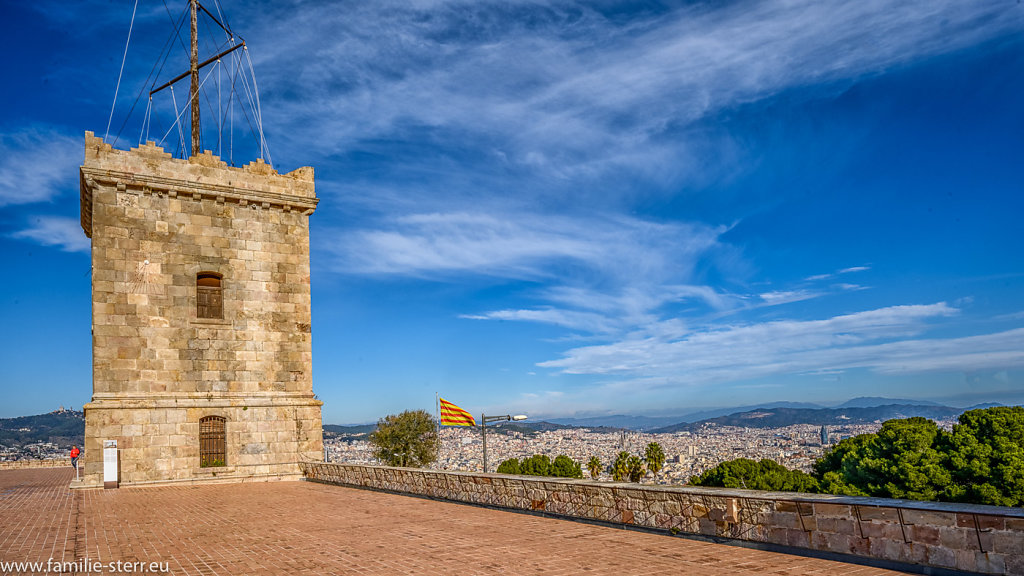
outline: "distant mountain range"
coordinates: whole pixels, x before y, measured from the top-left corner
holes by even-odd
[[[856,397],[832,408],[869,408],[890,405],[936,406],[942,406],[942,404],[925,400],[898,399],[879,397]]]
[[[792,408],[824,408],[820,405],[810,403],[790,402],[773,402],[771,403],[704,410],[686,413],[677,416],[655,417],[624,415],[597,416],[582,418],[553,418],[546,421],[570,426],[591,428],[599,426],[635,430],[649,430],[677,424],[683,422],[695,422],[711,418],[754,409],[783,407]]]
[[[837,419],[836,423],[849,422],[843,418],[855,418],[865,422],[915,416],[934,418],[954,417],[967,410],[985,408],[1003,405],[998,403],[985,403],[961,409],[925,400],[895,399],[880,397],[857,397],[835,406],[801,402],[775,402],[743,406],[708,409],[667,417],[656,417],[621,415],[596,416],[583,418],[555,418],[548,421],[578,427],[591,427],[602,426],[649,432],[664,432],[688,429],[707,423],[753,427],[765,427],[785,426],[798,423],[823,424],[832,424],[831,419]],[[755,418],[742,418],[743,414],[762,413],[767,411],[774,413],[771,417],[762,415],[756,419],[765,424],[755,426],[749,422]],[[731,421],[745,423],[726,424]],[[892,409],[893,405],[901,408]]]
[[[562,425],[568,427],[578,427],[589,428],[602,426],[607,427],[640,430],[661,427],[679,422],[685,418],[681,416],[665,417],[655,417],[624,415],[617,415],[599,416],[580,418],[554,418],[546,420],[546,422]]]
[[[939,405],[923,405],[893,404],[882,406],[838,408],[821,408],[817,409],[793,408],[756,409],[691,423],[682,423],[648,431],[652,433],[668,433],[680,431],[694,431],[707,425],[757,428],[776,428],[799,424],[825,425],[862,424],[900,418],[923,417],[935,420],[958,417],[965,410]]]
[[[367,434],[376,429],[376,424],[354,425],[325,425],[323,427],[324,435],[327,436],[331,435],[346,436],[351,436]]]

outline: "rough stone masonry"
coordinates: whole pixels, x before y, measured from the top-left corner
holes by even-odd
[[[86,422],[83,487],[103,484],[103,441],[116,440],[120,455],[119,481],[125,484],[299,477],[299,462],[322,459],[321,402],[313,395],[311,375],[311,306],[309,252],[309,217],[317,206],[312,167],[280,175],[261,160],[233,169],[208,151],[185,160],[177,159],[151,143],[126,151],[117,149],[86,131],[84,163],[80,171],[82,228],[91,241],[92,277],[93,396],[84,409]]]

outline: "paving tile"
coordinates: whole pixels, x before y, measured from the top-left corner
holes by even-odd
[[[69,468],[0,471],[0,562],[69,562],[87,558],[98,562],[129,561],[167,563],[171,575],[324,574],[351,575],[440,574],[460,575],[525,574],[556,576],[575,574],[687,574],[742,576],[758,574],[828,574],[887,575],[895,572],[843,563],[423,499],[305,482],[280,482],[71,491],[67,487],[73,473]]]

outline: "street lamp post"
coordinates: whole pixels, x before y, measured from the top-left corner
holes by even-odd
[[[488,416],[481,414],[481,427],[483,450],[483,472],[487,473],[488,468],[487,463],[486,426],[489,423],[511,421],[521,421],[529,418],[525,415],[516,415]]]

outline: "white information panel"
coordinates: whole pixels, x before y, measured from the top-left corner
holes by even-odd
[[[105,440],[103,446],[103,466],[104,488],[118,488],[118,449],[116,440]]]

